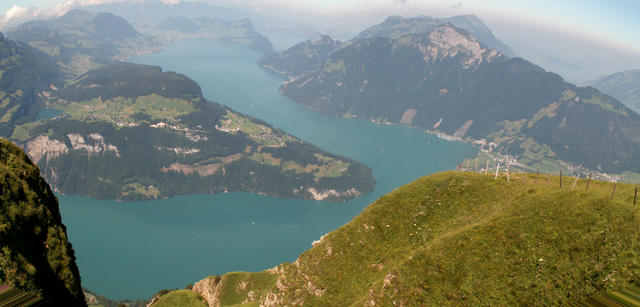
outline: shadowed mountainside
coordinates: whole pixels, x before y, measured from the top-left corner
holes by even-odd
[[[544,167],[551,161],[561,160],[603,172],[640,171],[640,116],[614,99],[590,87],[582,88],[566,82],[559,76],[520,58],[508,58],[497,51],[486,47],[465,31],[449,25],[441,25],[428,33],[404,36],[396,39],[380,37],[358,41],[334,52],[322,63],[322,68],[285,83],[281,88],[281,92],[296,101],[320,112],[335,116],[355,116],[378,121],[413,125],[435,132],[441,132],[474,142],[487,150],[518,157],[519,162],[535,167]]]
[[[80,283],[80,278],[72,247],[68,240],[66,228],[62,223],[57,199],[46,182],[41,178],[38,167],[34,165],[22,150],[7,140],[0,137],[0,285],[5,284],[30,293],[37,293],[56,306],[86,306]]]

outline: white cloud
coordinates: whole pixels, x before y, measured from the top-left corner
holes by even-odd
[[[4,25],[12,21],[18,22],[24,22],[38,17],[42,12],[42,10],[34,7],[22,7],[15,5],[12,8],[6,11],[4,16],[0,20],[0,25]]]
[[[48,19],[58,17],[63,15],[74,8],[80,8],[84,6],[98,5],[108,3],[131,1],[132,0],[68,0],[61,3],[56,4],[52,9],[43,9],[30,6],[31,7],[23,7],[15,5],[4,14],[4,16],[0,16],[0,29],[3,29],[18,25],[31,20],[40,19]],[[176,4],[181,2],[183,0],[160,0],[166,4]],[[133,0],[135,2],[141,2],[150,1],[152,0]]]
[[[30,9],[28,8],[22,7],[15,5],[5,13],[5,18],[10,19],[19,17],[29,13]]]

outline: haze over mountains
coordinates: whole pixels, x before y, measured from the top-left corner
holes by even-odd
[[[604,93],[610,95],[626,105],[627,106],[640,114],[640,70],[631,70],[629,71],[625,71],[602,77],[600,79],[589,82],[589,85],[597,88]]]
[[[365,30],[352,39],[344,43],[332,39],[327,35],[322,36],[317,42],[306,41],[298,44],[278,54],[268,54],[259,62],[264,66],[292,77],[301,75],[319,68],[331,53],[354,42],[375,37],[381,37],[398,38],[405,35],[423,33],[427,32],[439,25],[451,24],[459,28],[464,29],[477,36],[479,41],[500,51],[509,56],[514,55],[510,48],[496,38],[483,22],[476,17],[471,15],[448,18],[434,18],[423,16],[412,18],[405,18],[398,16],[391,16],[381,23]]]
[[[632,69],[640,69],[640,51],[608,44],[580,35],[573,35],[563,28],[550,26],[545,27],[528,25],[514,21],[493,20],[488,23],[502,41],[510,45],[517,55],[526,59],[548,70],[559,74],[569,82],[581,85],[593,80],[621,71]]]
[[[416,16],[424,15],[453,16],[477,13],[470,9],[475,5],[456,5],[449,7],[421,7],[419,2],[396,1],[383,7],[374,7],[355,12],[351,11],[316,12],[292,7],[259,2],[242,3],[218,2],[211,4],[203,2],[181,1],[168,3],[148,0],[150,1],[108,3],[84,6],[79,3],[70,3],[63,8],[81,8],[95,13],[108,12],[123,17],[131,22],[139,31],[146,33],[154,27],[158,21],[168,17],[179,16],[193,19],[205,16],[229,21],[250,18],[255,25],[258,32],[269,37],[276,50],[281,51],[294,45],[301,41],[319,39],[323,33],[342,41],[350,39],[362,30],[380,22],[391,15]],[[635,53],[570,32],[574,28],[558,26],[553,24],[533,25],[528,21],[511,16],[506,17],[485,12],[478,15],[502,41],[507,43],[520,56],[546,69],[560,74],[569,82],[581,84],[615,72],[636,68],[640,68],[640,53]],[[13,19],[5,21],[4,30],[25,21],[25,18],[36,18],[53,14],[61,15],[64,11],[40,11],[40,16],[34,11],[26,9],[23,17],[17,16]],[[579,23],[570,26],[579,28]]]
[[[9,38],[27,43],[52,57],[73,73],[83,73],[102,64],[117,60],[122,60],[143,50],[150,51],[159,47],[160,43],[152,38],[144,36],[138,32],[124,19],[109,13],[102,13],[94,14],[79,10],[73,10],[56,19],[48,21],[40,20],[28,22],[10,30],[6,34]]]
[[[342,202],[371,192],[376,183],[369,165],[318,148],[263,121],[206,99],[199,84],[185,75],[164,71],[159,67],[119,62],[132,54],[154,51],[176,38],[213,38],[264,52],[259,64],[290,77],[279,89],[283,95],[318,112],[338,117],[366,119],[381,124],[410,125],[444,138],[464,141],[477,146],[485,157],[531,171],[554,172],[568,167],[573,174],[596,172],[638,177],[640,170],[640,115],[636,113],[640,74],[631,70],[593,81],[595,87],[580,87],[522,58],[500,39],[477,17],[469,15],[446,18],[392,16],[345,41],[322,35],[318,41],[307,40],[277,54],[270,42],[249,19],[197,18],[192,10],[212,11],[215,7],[199,3],[179,4],[171,15],[164,3],[109,4],[131,16],[140,13],[140,31],[119,15],[74,10],[54,20],[30,21],[0,36],[0,135],[19,144],[24,150],[0,138],[0,244],[0,282],[62,305],[84,305],[78,269],[53,192],[86,195],[97,199],[148,200],[188,194],[209,194],[239,191],[284,198]],[[474,173],[448,172],[421,178],[378,199],[350,222],[320,238],[295,260],[258,273],[235,272],[208,277],[180,291],[161,291],[151,299],[152,307],[190,304],[194,306],[375,305],[551,305],[572,303],[614,289],[631,286],[638,275],[638,214],[633,185],[564,178],[564,189],[549,185],[563,178],[537,174],[485,175]],[[144,9],[157,6],[161,19],[153,19]],[[220,10],[233,16],[243,17],[243,10]],[[57,113],[44,119],[36,116],[43,110]]]
[[[235,21],[229,21],[204,17],[192,19],[181,16],[172,16],[161,20],[153,29],[152,33],[157,36],[170,40],[181,38],[209,38],[244,45],[261,52],[266,53],[270,53],[274,51],[272,44],[266,37],[256,32],[252,23],[249,19],[243,19]]]

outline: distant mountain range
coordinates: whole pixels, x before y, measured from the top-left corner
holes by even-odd
[[[9,30],[6,34],[9,38],[26,43],[46,53],[62,64],[72,73],[80,74],[98,66],[112,61],[125,59],[144,50],[149,51],[162,47],[160,41],[143,35],[138,32],[124,19],[109,13],[91,13],[79,10],[73,10],[55,20],[39,20],[26,23]]]
[[[609,96],[602,94],[593,88],[583,88],[564,82],[562,78],[520,58],[509,58],[498,51],[487,47],[466,31],[449,24],[435,26],[422,33],[405,35],[397,38],[382,37],[354,40],[327,55],[320,68],[286,82],[281,88],[282,93],[300,103],[326,114],[337,116],[357,116],[378,121],[413,125],[436,132],[441,132],[477,143],[486,150],[516,156],[521,163],[549,170],[549,161],[564,161],[591,169],[608,172],[640,171],[640,116]],[[286,63],[288,57],[279,60]],[[291,57],[292,63],[299,57]]]
[[[636,112],[640,114],[640,70],[630,70],[609,75],[588,83],[590,85],[611,96],[617,99]]]
[[[170,1],[152,0],[141,1],[107,2],[99,4],[83,6],[81,9],[95,13],[108,12],[126,19],[138,29],[142,32],[146,32],[156,26],[161,21],[176,18],[180,19],[185,18],[192,20],[203,17],[221,20],[238,20],[249,17],[256,17],[247,15],[248,11],[228,6],[211,4],[200,1],[180,1],[176,3],[171,3]]]
[[[433,18],[425,16],[410,18],[395,16],[388,17],[384,22],[366,29],[351,40],[344,43],[332,40],[329,36],[324,36],[317,42],[306,41],[298,44],[280,53],[266,55],[259,63],[268,68],[291,77],[299,76],[320,68],[331,53],[361,40],[382,37],[395,39],[405,35],[429,32],[436,26],[449,24],[465,30],[474,35],[478,41],[492,48],[502,52],[506,56],[514,56],[513,52],[508,46],[497,39],[486,25],[479,19],[472,15],[466,15],[447,18]]]
[[[203,17],[192,19],[180,16],[171,16],[160,21],[153,29],[152,34],[170,40],[181,38],[197,37],[202,38],[211,38],[243,45],[267,54],[274,52],[271,42],[264,36],[258,33],[249,19],[243,19],[231,22],[225,20]]]

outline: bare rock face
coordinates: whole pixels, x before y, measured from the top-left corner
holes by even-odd
[[[415,46],[422,52],[425,62],[430,63],[436,63],[448,57],[463,56],[462,68],[466,69],[476,67],[486,61],[490,61],[501,55],[498,51],[484,47],[472,36],[447,25],[435,27],[428,35],[428,42],[418,41]],[[409,36],[403,39],[409,41],[413,41],[416,37]]]
[[[91,154],[93,153],[97,154],[106,152],[111,151],[115,153],[119,156],[119,151],[117,147],[111,144],[106,143],[103,136],[97,133],[88,134],[88,138],[93,140],[93,145],[86,142],[83,136],[79,134],[75,133],[73,134],[68,134],[67,136],[72,145],[73,150],[79,150],[86,151]]]
[[[215,278],[209,277],[195,283],[192,289],[195,292],[205,299],[210,307],[216,307],[221,306],[219,298],[219,291],[221,283],[217,282]]]
[[[361,195],[362,193],[358,191],[354,188],[352,188],[348,190],[340,192],[333,189],[323,190],[317,190],[314,188],[308,188],[308,191],[311,195],[313,200],[324,200],[329,198],[330,197],[334,197],[351,196],[356,197]]]
[[[65,143],[47,136],[41,135],[34,139],[27,142],[26,149],[27,153],[34,163],[38,164],[43,157],[47,159],[53,158],[66,153],[70,150],[65,144]]]
[[[119,157],[119,151],[117,147],[112,144],[106,143],[103,136],[97,133],[88,134],[86,140],[84,136],[76,133],[66,135],[71,145],[69,148],[64,141],[41,135],[27,142],[26,147],[27,153],[34,162],[35,163],[39,163],[42,158],[51,159],[67,153],[72,150],[79,151],[85,151],[91,154],[100,154],[108,152],[113,152]]]

